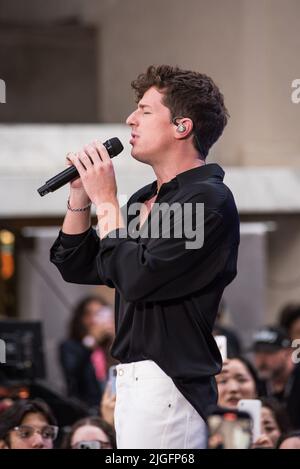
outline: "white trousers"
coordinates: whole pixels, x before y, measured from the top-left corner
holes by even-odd
[[[150,360],[146,360],[132,363],[117,365],[116,391],[115,424],[118,449],[201,449],[206,447],[206,426],[204,421],[194,408],[179,391],[170,377],[166,375],[156,363]]]

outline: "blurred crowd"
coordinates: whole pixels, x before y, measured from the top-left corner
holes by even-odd
[[[58,426],[58,417],[45,399],[39,398],[26,398],[10,399],[2,397],[0,401],[0,449],[49,449],[53,448],[72,449],[116,449],[116,442],[114,426],[115,390],[115,363],[109,352],[114,336],[114,319],[112,307],[99,294],[83,298],[76,306],[72,314],[67,338],[59,346],[59,358],[65,381],[68,399],[82,403],[85,414],[80,419],[74,418],[70,425]],[[213,334],[226,338],[226,354],[224,358],[222,372],[216,376],[219,398],[217,408],[211,410],[211,415],[218,415],[224,429],[231,421],[242,417],[240,402],[259,403],[259,434],[251,438],[247,447],[255,449],[261,448],[300,449],[300,304],[289,304],[280,311],[276,324],[265,326],[256,331],[252,338],[251,347],[245,350],[237,333],[225,325],[221,307]],[[209,448],[222,448],[226,447],[221,432],[207,435]]]

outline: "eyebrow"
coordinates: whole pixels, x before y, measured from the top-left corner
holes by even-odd
[[[142,109],[146,107],[152,108],[151,107],[151,106],[147,104],[139,104],[138,107]]]
[[[244,374],[238,372],[238,373],[233,374],[234,379],[235,378],[238,378],[243,377],[241,378],[247,377],[247,378],[249,377]],[[230,371],[226,369],[223,369],[218,375],[218,376],[227,375],[231,372]]]

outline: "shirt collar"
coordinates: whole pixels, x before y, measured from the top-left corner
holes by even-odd
[[[186,171],[178,174],[174,179],[177,179],[180,187],[185,184],[188,183],[200,180],[204,180],[213,177],[219,178],[219,179],[223,180],[225,173],[223,169],[219,165],[215,163],[209,163],[211,164],[206,164]]]
[[[160,194],[163,192],[168,191],[172,188],[182,187],[184,185],[193,182],[210,178],[217,178],[223,180],[225,173],[223,169],[219,165],[215,163],[210,163],[194,168],[188,170],[178,174],[172,179],[166,183],[162,184],[160,190]],[[145,192],[141,195],[140,199],[141,201],[146,200],[151,197],[155,195],[157,191],[157,181],[155,180],[150,184],[145,187]]]

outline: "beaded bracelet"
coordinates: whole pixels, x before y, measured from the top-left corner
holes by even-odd
[[[85,206],[81,208],[71,208],[70,203],[70,199],[68,198],[67,202],[67,206],[68,210],[69,210],[73,212],[83,212],[87,210],[91,207],[92,203],[90,202]]]

